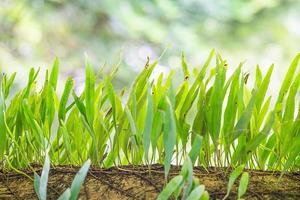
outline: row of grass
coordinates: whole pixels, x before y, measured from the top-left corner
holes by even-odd
[[[86,61],[85,88],[81,94],[76,94],[73,89],[74,85],[72,78],[68,78],[64,86],[58,85],[59,63],[56,59],[50,72],[46,72],[44,83],[40,88],[36,83],[39,72],[32,68],[29,73],[27,85],[12,95],[11,90],[16,74],[2,76],[0,92],[0,159],[4,168],[20,168],[27,167],[32,163],[43,163],[47,151],[53,164],[65,164],[80,165],[89,158],[94,166],[106,167],[131,164],[135,165],[159,163],[164,164],[166,176],[172,164],[182,164],[192,145],[202,147],[194,153],[195,159],[194,165],[207,167],[212,165],[221,167],[245,165],[247,168],[267,170],[298,170],[300,166],[300,111],[298,107],[297,94],[299,90],[300,74],[297,70],[300,54],[294,58],[278,91],[274,96],[266,96],[273,69],[272,64],[265,75],[257,66],[253,86],[247,82],[248,76],[243,73],[242,62],[229,77],[227,61],[213,50],[200,68],[195,68],[191,71],[182,55],[182,67],[184,75],[180,83],[174,83],[174,73],[162,74],[155,79],[149,78],[158,62],[147,63],[142,71],[136,78],[129,90],[116,91],[112,83],[117,71],[117,67],[112,70],[110,74],[101,73],[96,75],[90,63]],[[57,87],[64,87],[62,94],[58,96]]]

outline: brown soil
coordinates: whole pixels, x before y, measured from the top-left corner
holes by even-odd
[[[92,168],[89,173],[80,193],[80,199],[112,199],[155,199],[164,186],[164,175],[163,166],[159,165],[152,165],[150,172],[147,166],[129,166],[115,167],[107,169]],[[250,180],[245,199],[300,199],[300,173],[287,173],[280,179],[280,172],[250,171]],[[21,174],[11,173],[0,171],[0,199],[37,199],[33,187],[33,182],[27,177]],[[207,170],[195,167],[194,173],[205,186],[210,194],[211,199],[221,199],[225,196],[228,177],[230,173],[230,169],[222,168],[210,168]],[[56,199],[66,188],[70,186],[73,179],[78,169],[77,167],[63,166],[51,167],[48,185],[48,199]],[[173,166],[170,172],[171,177],[179,174],[180,168]],[[235,185],[228,199],[236,199],[237,185]],[[33,173],[29,171],[24,171],[28,176],[33,177]],[[41,167],[34,167],[39,175],[41,172]]]

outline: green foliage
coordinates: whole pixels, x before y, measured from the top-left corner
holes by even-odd
[[[0,106],[0,156],[5,167],[23,168],[33,162],[42,163],[46,150],[49,149],[49,156],[54,164],[78,164],[89,158],[94,166],[108,167],[114,165],[164,163],[166,179],[172,163],[183,164],[182,159],[189,155],[192,165],[213,166],[230,166],[235,167],[241,165],[251,169],[288,170],[296,170],[300,167],[294,163],[299,157],[299,145],[300,117],[297,94],[300,86],[300,75],[297,71],[300,54],[295,57],[284,80],[275,103],[273,97],[266,97],[273,69],[272,64],[264,77],[259,67],[257,67],[255,79],[247,81],[248,75],[244,76],[242,64],[228,77],[228,63],[213,50],[201,68],[190,71],[188,63],[182,54],[183,82],[173,82],[174,73],[162,74],[152,79],[151,75],[158,62],[148,63],[133,83],[129,91],[124,89],[121,93],[114,89],[113,83],[117,67],[110,73],[97,75],[90,63],[86,61],[86,76],[84,91],[77,95],[73,89],[74,82],[70,77],[64,85],[57,85],[60,64],[56,58],[49,76],[47,71],[42,89],[35,84],[39,72],[31,68],[27,85],[12,95],[11,89],[16,73],[11,76],[4,75],[1,79]],[[56,90],[57,87],[64,88],[60,96]]]
[[[45,160],[45,164],[44,162],[42,173],[40,178],[36,173],[34,176],[34,187],[38,197],[41,200],[46,200],[47,196],[47,186],[49,173],[50,167],[50,160],[48,155],[46,155]]]
[[[229,195],[232,188],[234,184],[234,183],[236,180],[240,175],[243,171],[245,166],[243,165],[242,165],[238,167],[234,170],[232,172],[230,175],[227,187],[227,193],[225,197],[222,199],[226,199]]]
[[[180,175],[175,177],[167,184],[167,186],[165,188],[160,194],[157,199],[158,200],[165,200],[169,199],[173,192],[179,188],[183,181],[183,177]]]
[[[241,177],[239,186],[238,191],[238,199],[242,199],[241,198],[246,192],[247,187],[249,182],[249,173],[247,172],[243,172],[242,176]]]
[[[70,192],[71,193],[70,200],[76,200],[79,194],[81,185],[82,185],[84,181],[88,171],[91,163],[90,160],[87,160],[76,175],[71,185]]]

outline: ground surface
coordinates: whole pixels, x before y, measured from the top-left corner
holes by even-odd
[[[123,166],[122,168],[98,169],[91,169],[86,180],[84,185],[81,190],[80,199],[112,199],[155,199],[164,186],[164,177],[163,166],[159,165],[152,165],[150,172],[147,166]],[[250,183],[246,194],[245,199],[300,199],[300,173],[289,173],[285,175],[279,180],[280,173],[274,172],[250,171]],[[37,199],[34,192],[32,180],[21,174],[11,173],[0,171],[0,199]],[[208,171],[202,168],[195,167],[194,173],[206,187],[210,194],[211,199],[222,199],[226,192],[226,187],[230,170],[223,168],[209,168]],[[51,167],[48,188],[48,199],[55,199],[70,185],[78,169],[74,167],[59,166],[61,167]],[[181,168],[173,166],[171,170],[171,176],[177,175]],[[228,199],[236,199],[236,192],[237,190],[236,185]],[[33,173],[29,171],[24,172],[31,177],[33,177]],[[40,175],[42,167],[35,167]]]

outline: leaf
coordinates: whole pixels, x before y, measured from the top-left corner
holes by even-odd
[[[147,100],[148,98],[147,105],[147,111],[146,116],[143,133],[143,143],[145,154],[145,159],[148,160],[148,154],[151,138],[152,129],[153,115],[153,102],[151,93],[151,89],[149,85],[148,87],[147,94]]]
[[[187,64],[186,63],[184,54],[182,51],[181,58],[182,67],[184,74],[184,80],[185,80],[189,79],[190,75]]]
[[[205,186],[204,185],[200,185],[198,186],[193,190],[192,191],[188,197],[187,196],[186,200],[196,200],[200,199],[200,198],[203,194],[205,190]]]
[[[50,160],[48,154],[46,154],[45,160],[43,168],[40,179],[38,182],[39,182],[39,190],[38,190],[39,192],[40,200],[46,200],[47,196],[47,188],[48,178],[50,167]]]
[[[223,98],[222,99],[224,90],[223,91],[225,81],[226,73],[226,71],[222,63],[218,64],[217,62],[216,74],[214,83],[212,87],[212,90],[211,95],[209,100],[209,104],[207,109],[208,127],[209,128],[212,139],[213,144],[214,144],[216,148],[219,142],[219,140],[218,142],[220,132],[223,103],[224,99]]]
[[[248,186],[249,180],[249,173],[247,172],[243,172],[242,176],[241,177],[239,186],[238,191],[238,199],[240,199],[246,192]]]
[[[300,73],[298,73],[298,74],[295,79],[295,80],[291,85],[286,102],[286,106],[284,112],[283,118],[283,122],[286,123],[293,120],[294,118],[295,108],[295,104],[296,96],[298,92],[298,90],[300,83]]]
[[[71,193],[70,188],[67,188],[62,195],[59,195],[61,196],[57,199],[60,200],[69,200],[71,196]]]
[[[200,153],[201,146],[203,137],[199,135],[196,135],[196,136],[193,143],[192,147],[189,153],[189,156],[193,164],[195,164],[196,160]]]
[[[259,165],[263,167],[264,170],[266,165],[267,160],[271,153],[271,152],[275,146],[276,142],[276,135],[274,134],[272,134],[268,139],[267,143],[264,145],[265,147],[262,151],[259,156],[260,163],[261,164]]]
[[[251,118],[255,103],[257,94],[257,91],[254,91],[250,100],[250,101],[242,114],[240,118],[235,126],[234,131],[235,132],[234,137],[230,142],[231,142],[240,136],[243,132],[247,130],[247,127],[249,123],[250,119]]]
[[[40,192],[39,193],[40,183],[40,176],[38,174],[34,173],[34,189],[39,199],[41,199]]]
[[[174,115],[171,103],[168,98],[169,97],[166,97],[165,108],[165,120],[163,136],[164,145],[165,155],[164,163],[165,177],[167,177],[170,168],[173,151],[176,141],[176,124]]]
[[[242,165],[238,167],[235,170],[234,169],[230,175],[229,180],[227,187],[227,193],[223,199],[224,200],[229,196],[231,190],[233,185],[234,185],[235,180],[240,176],[243,171],[245,166],[243,165]]]
[[[71,146],[72,142],[71,144],[70,133],[68,131],[66,126],[62,120],[60,123],[60,126],[59,130],[61,131],[63,138],[63,145],[65,146],[65,150],[68,155],[72,154],[72,150],[73,151]]]
[[[151,144],[153,151],[156,149],[158,141],[158,139],[161,133],[162,129],[164,113],[162,110],[158,110],[158,111],[154,113],[153,124],[151,136]]]
[[[64,90],[60,101],[58,112],[59,119],[64,121],[65,120],[66,112],[66,107],[69,96],[71,91],[73,87],[74,82],[73,81],[71,78],[68,78],[65,84]]]
[[[86,58],[86,70],[85,89],[85,102],[86,112],[86,116],[88,120],[89,125],[91,126],[93,125],[94,115],[94,98],[95,94],[94,90],[95,84],[95,79],[94,70]]]
[[[269,119],[265,125],[265,126],[261,132],[254,136],[255,137],[248,142],[247,141],[246,148],[246,152],[254,152],[259,145],[263,143],[261,142],[266,139],[270,132],[274,123],[275,119],[275,114],[273,111],[270,115]]]
[[[265,102],[260,111],[258,118],[257,127],[260,128],[262,123],[263,123],[264,120],[266,115],[269,110],[269,108],[271,101],[271,95]]]
[[[209,63],[210,65],[212,59],[215,54],[215,49],[212,49],[207,59],[203,65],[201,70],[197,77],[197,80],[202,81],[206,73],[206,71],[209,66]]]
[[[175,98],[175,108],[177,111],[178,107],[180,109],[182,106],[188,92],[188,82],[184,82],[180,87],[178,90],[178,91]]]
[[[5,124],[5,105],[1,84],[0,87],[0,131],[0,158],[2,158],[6,149],[7,136]]]
[[[129,124],[131,128],[131,135],[133,139],[133,144],[136,149],[137,149],[137,142],[135,138],[135,137],[137,134],[137,129],[135,121],[133,118],[133,117],[130,111],[126,105],[125,109],[124,109],[126,114],[128,118]]]
[[[178,187],[180,187],[183,181],[183,176],[179,175],[177,176],[176,176],[172,179],[170,181],[159,195],[157,199],[158,200],[168,200],[171,196],[174,191],[178,189]]]
[[[82,185],[88,172],[89,168],[91,164],[91,161],[89,160],[87,160],[76,175],[71,185],[70,192],[71,190],[71,195],[70,200],[76,200],[79,194],[81,185]]]
[[[192,190],[193,182],[193,165],[191,160],[189,156],[185,159],[185,160],[180,173],[183,177],[186,183],[185,184],[185,188],[182,196],[184,200],[190,192],[191,188]]]
[[[298,53],[296,57],[295,57],[290,65],[287,73],[284,79],[281,87],[279,93],[276,103],[276,110],[280,109],[280,108],[282,105],[283,100],[285,96],[286,95],[289,88],[292,83],[292,80],[295,74],[295,72],[297,68],[299,61],[300,57],[300,53]]]
[[[86,113],[86,108],[80,98],[76,96],[78,95],[75,94],[75,92],[73,89],[72,95],[74,99],[76,105],[78,109],[88,123],[88,119]]]
[[[5,74],[2,80],[2,87],[4,99],[5,99],[9,96],[10,90],[13,84],[14,80],[16,76],[16,72],[14,72],[7,81],[7,77]]]
[[[50,80],[49,78],[50,83],[54,90],[56,90],[58,78],[59,68],[59,62],[58,58],[56,58],[53,64],[52,69],[50,76]]]
[[[272,64],[269,69],[265,77],[260,85],[257,93],[256,102],[256,107],[258,112],[260,111],[261,107],[262,104],[266,94],[270,80],[271,76],[273,71],[274,65]]]
[[[293,163],[297,160],[296,159],[300,154],[300,147],[299,149],[300,143],[300,135],[296,135],[298,136],[294,137],[292,141],[290,141],[290,143],[289,147],[285,150],[288,155],[287,159],[284,164],[284,168],[283,166],[284,171],[281,172],[283,173],[290,168],[291,168],[292,164]]]
[[[200,199],[201,200],[209,200],[209,193],[206,191],[204,191]]]
[[[116,97],[113,86],[111,83],[111,81],[108,77],[105,81],[105,89],[108,95],[108,99],[109,98],[112,109],[113,120],[113,124],[115,128],[116,130],[117,128],[117,111],[116,106],[117,108],[116,103]],[[123,124],[123,121],[122,122]]]
[[[241,72],[241,65],[242,67],[241,63],[240,65],[236,71],[234,72],[231,84],[228,98],[223,119],[224,119],[223,127],[223,131],[226,148],[230,148],[227,146],[229,146],[231,139],[234,136],[230,133],[232,133],[234,127],[235,119],[236,121],[237,105],[238,98],[239,84],[239,80]]]

